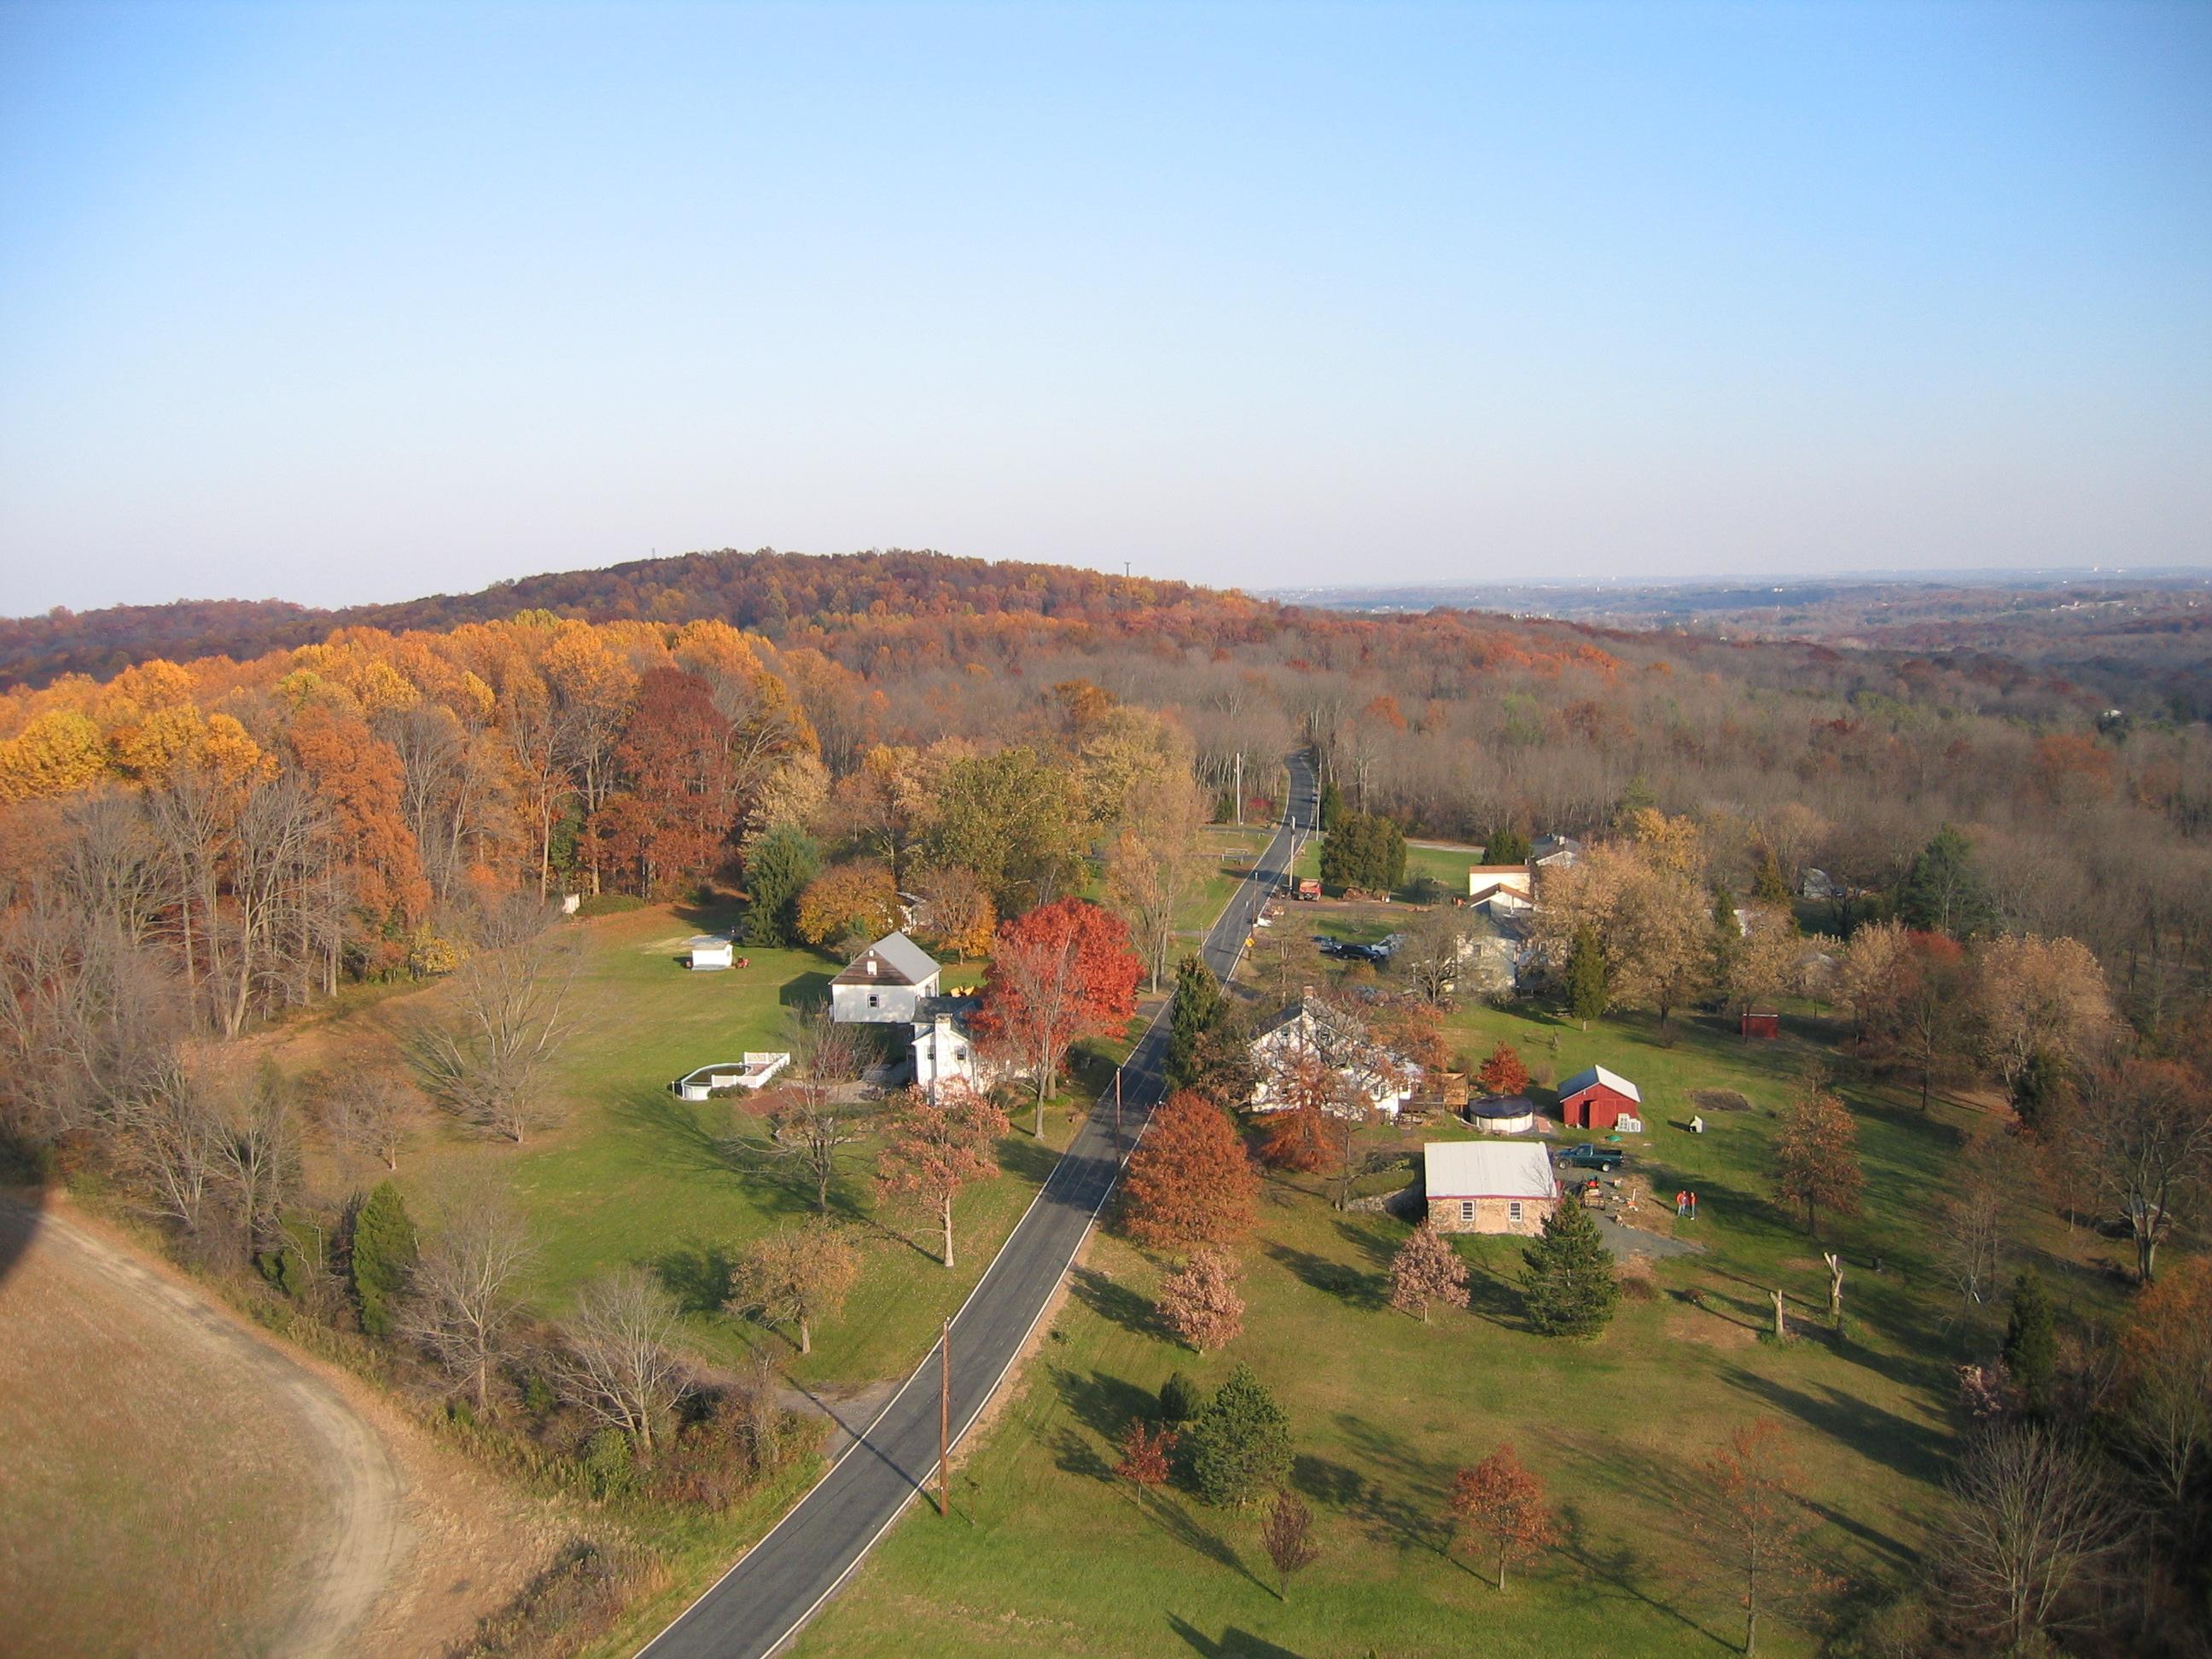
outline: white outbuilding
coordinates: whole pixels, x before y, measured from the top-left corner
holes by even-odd
[[[939,994],[941,970],[935,960],[902,932],[896,932],[872,944],[831,981],[832,1018],[837,1023],[913,1024],[922,1017],[924,1006]]]
[[[733,966],[733,947],[732,940],[725,936],[702,934],[687,940],[687,966],[693,971],[727,969]]]

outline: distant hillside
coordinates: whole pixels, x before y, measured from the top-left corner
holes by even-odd
[[[714,618],[775,638],[859,617],[1025,616],[1098,621],[1199,599],[1210,592],[1185,583],[1124,578],[1067,567],[994,562],[905,550],[813,556],[763,550],[690,554],[523,578],[471,592],[322,611],[278,601],[198,600],[0,620],[0,686],[42,686],[69,672],[105,678],[148,658],[252,657],[318,641],[344,627],[441,630],[537,609],[594,622],[635,619],[672,623]]]

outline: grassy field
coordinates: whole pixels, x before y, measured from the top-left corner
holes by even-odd
[[[1823,1229],[1847,1258],[1845,1336],[1827,1330],[1820,1246],[1766,1200],[1770,1115],[1827,1050],[1802,1023],[1778,1043],[1747,1045],[1707,1024],[1605,1020],[1587,1032],[1541,1015],[1482,1008],[1452,1017],[1454,1042],[1483,1050],[1502,1036],[1555,1077],[1598,1057],[1644,1086],[1651,1133],[1632,1140],[1632,1163],[1663,1195],[1686,1183],[1701,1194],[1700,1219],[1680,1229],[1705,1252],[1657,1263],[1658,1296],[1632,1302],[1595,1344],[1553,1343],[1523,1328],[1515,1284],[1519,1249],[1502,1240],[1460,1241],[1476,1272],[1474,1307],[1423,1325],[1384,1306],[1386,1262],[1407,1229],[1389,1217],[1339,1214],[1306,1187],[1271,1181],[1259,1236],[1245,1249],[1248,1330],[1225,1353],[1199,1358],[1165,1340],[1150,1313],[1160,1265],[1115,1237],[1097,1241],[1044,1353],[957,1486],[954,1517],[911,1514],[808,1634],[805,1654],[1360,1656],[1467,1652],[1477,1628],[1484,1653],[1657,1655],[1731,1650],[1742,1635],[1730,1591],[1705,1575],[1684,1507],[1695,1508],[1698,1462],[1732,1426],[1765,1413],[1783,1421],[1820,1517],[1815,1551],[1859,1599],[1905,1575],[1925,1539],[1950,1438],[1951,1361],[1970,1341],[1953,1325],[1929,1257],[1946,1167],[1973,1113],[1948,1103],[1925,1116],[1887,1093],[1850,1087],[1868,1180],[1865,1214]],[[1279,1601],[1252,1516],[1210,1510],[1184,1495],[1140,1504],[1108,1476],[1117,1435],[1177,1368],[1210,1386],[1241,1359],[1254,1365],[1290,1410],[1299,1454],[1292,1481],[1314,1508],[1324,1559]],[[1563,1511],[1565,1543],[1503,1594],[1445,1552],[1437,1517],[1451,1474],[1504,1440],[1545,1477]],[[2036,1240],[2069,1300],[2106,1294],[2058,1224],[2045,1220]],[[1705,1109],[1707,1134],[1677,1128],[1707,1089],[1742,1097],[1744,1110]],[[1778,1285],[1800,1335],[1786,1346],[1761,1339]],[[1761,1652],[1810,1653],[1813,1636],[1785,1626],[1763,1631]]]
[[[34,1241],[0,1285],[0,1442],[8,1448],[7,1501],[0,1505],[0,1649],[25,1652],[188,1656],[262,1651],[284,1616],[298,1556],[328,1504],[312,1461],[314,1443],[275,1405],[263,1382],[223,1356],[180,1341],[173,1316],[149,1307],[143,1295],[94,1271],[84,1258],[47,1240]]]
[[[1408,845],[1404,879],[1398,891],[1403,897],[1406,886],[1425,874],[1437,880],[1452,894],[1465,894],[1468,870],[1476,860],[1473,850]],[[1295,862],[1294,873],[1300,878],[1319,879],[1322,836],[1315,836],[1304,844]]]
[[[1035,1194],[1072,1129],[1068,1106],[1048,1109],[1042,1143],[1030,1136],[1026,1112],[1000,1148],[1001,1177],[963,1194],[957,1215],[957,1269],[943,1269],[927,1218],[879,1205],[872,1189],[873,1140],[848,1147],[833,1206],[858,1230],[866,1254],[863,1275],[842,1316],[817,1332],[813,1353],[800,1358],[781,1336],[720,1311],[731,1258],[744,1243],[811,1212],[813,1193],[795,1170],[765,1156],[765,1123],[741,1101],[679,1102],[667,1081],[703,1063],[774,1047],[787,1007],[821,999],[840,961],[817,951],[749,950],[750,968],[696,975],[679,966],[683,939],[703,928],[729,927],[734,914],[653,906],[581,922],[586,952],[574,994],[578,1026],[556,1062],[562,1121],[522,1146],[483,1139],[439,1119],[403,1158],[398,1182],[415,1209],[428,1214],[443,1195],[489,1186],[511,1190],[530,1219],[538,1251],[530,1289],[539,1310],[557,1314],[582,1280],[609,1266],[648,1266],[684,1300],[690,1343],[708,1360],[729,1364],[763,1340],[797,1382],[850,1385],[902,1374],[925,1351],[940,1320],[959,1303]],[[1102,1045],[1077,1067],[1077,1082],[1095,1089],[1110,1074],[1109,1048]],[[383,1018],[428,1011],[437,992],[379,1006]],[[947,968],[954,985],[980,979],[979,965]]]

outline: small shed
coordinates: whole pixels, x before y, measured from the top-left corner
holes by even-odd
[[[1779,1035],[1778,1012],[1748,1010],[1741,1015],[1740,1021],[1740,1034],[1745,1038],[1777,1039]]]
[[[1635,1084],[1601,1066],[1594,1066],[1565,1080],[1559,1087],[1560,1107],[1565,1121],[1570,1126],[1591,1130],[1613,1130],[1624,1114],[1632,1117],[1640,1116],[1641,1094]]]
[[[1423,1149],[1425,1191],[1429,1223],[1438,1231],[1532,1235],[1537,1233],[1559,1201],[1560,1191],[1547,1148],[1536,1142],[1478,1140],[1429,1143]]]
[[[702,934],[687,940],[687,966],[693,971],[732,969],[734,961],[732,940],[724,936]]]
[[[1492,1097],[1475,1102],[1467,1109],[1467,1119],[1480,1132],[1490,1134],[1515,1134],[1533,1133],[1535,1127],[1535,1110],[1533,1102],[1526,1096]]]

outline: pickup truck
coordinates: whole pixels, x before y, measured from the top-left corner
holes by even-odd
[[[1559,1154],[1559,1161],[1565,1165],[1606,1170],[1618,1169],[1625,1163],[1626,1154],[1621,1148],[1584,1143],[1566,1149]]]

